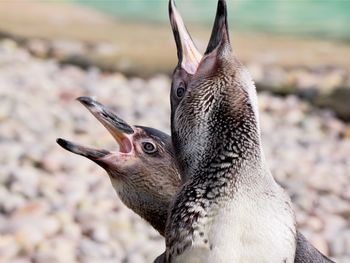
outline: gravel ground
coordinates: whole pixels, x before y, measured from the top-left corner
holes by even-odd
[[[150,126],[169,131],[169,107],[168,96],[170,81],[167,76],[159,75],[147,80],[136,78],[128,79],[118,73],[105,75],[94,68],[87,71],[71,66],[60,66],[53,60],[42,60],[31,57],[28,52],[7,41],[0,43],[0,139],[1,145],[0,166],[0,262],[22,263],[29,262],[45,263],[96,262],[150,262],[164,250],[164,241],[154,230],[124,206],[116,196],[104,171],[88,160],[65,151],[54,142],[58,136],[84,144],[111,149],[115,148],[116,144],[106,130],[74,99],[81,95],[95,96],[99,101],[113,106],[120,116],[129,122]],[[350,262],[350,127],[334,117],[331,112],[316,110],[293,96],[283,98],[260,92],[259,97],[263,142],[268,162],[275,177],[287,190],[293,199],[300,229],[316,247],[340,263]]]

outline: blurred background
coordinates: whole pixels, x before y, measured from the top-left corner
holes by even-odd
[[[54,142],[58,136],[84,144],[116,151],[117,145],[108,133],[74,98],[81,96],[94,96],[103,103],[110,106],[124,119],[130,123],[155,127],[169,133],[169,98],[170,76],[176,64],[176,51],[167,16],[167,0],[71,1],[42,1],[0,0],[0,262],[22,263],[91,262],[150,262],[164,250],[164,240],[149,226],[124,206],[116,195],[104,171],[88,160],[65,151]],[[291,196],[295,206],[299,229],[318,249],[338,262],[350,262],[350,11],[350,2],[331,0],[274,1],[266,0],[228,0],[231,40],[235,52],[252,74],[258,90],[264,151],[273,174]],[[209,38],[217,1],[201,0],[178,0],[177,5],[199,49],[203,51]]]

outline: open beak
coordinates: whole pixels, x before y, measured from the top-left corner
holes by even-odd
[[[96,118],[99,122],[105,126],[105,127],[119,144],[119,151],[123,153],[130,153],[133,147],[132,142],[132,136],[135,130],[131,126],[121,119],[116,115],[109,109],[92,98],[90,97],[80,97],[76,99],[83,104]]]
[[[180,66],[188,73],[192,75],[196,72],[200,62],[202,58],[202,54],[198,51],[186,28],[182,19],[175,5],[174,0],[169,0],[169,16],[177,48],[177,53],[179,62],[179,66]]]
[[[128,124],[117,116],[110,110],[106,107],[93,99],[89,97],[79,97],[77,100],[83,104],[105,127],[111,134],[119,144],[119,152],[110,152],[106,150],[96,149],[88,147],[83,146],[60,138],[56,140],[59,145],[65,149],[76,154],[81,155],[88,158],[101,166],[105,168],[110,167],[114,167],[117,160],[123,156],[127,156],[133,153],[132,137],[134,133],[134,129]]]

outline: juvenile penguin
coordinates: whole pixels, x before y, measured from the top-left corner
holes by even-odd
[[[122,143],[121,136],[131,137],[130,141],[133,146],[142,150],[135,152],[128,157],[126,162],[118,161],[113,163],[107,158],[113,154],[104,150],[99,150],[86,147],[61,139],[56,140],[62,147],[72,152],[86,157],[97,163],[105,169],[110,176],[112,184],[118,195],[125,204],[137,214],[146,220],[151,225],[162,235],[164,235],[167,211],[173,197],[181,185],[179,174],[175,168],[175,163],[170,136],[161,131],[152,128],[139,126],[131,126],[121,119],[109,109],[101,104],[90,98],[85,98],[79,99],[94,115],[101,122],[108,126],[111,134],[119,134],[117,138],[118,145]],[[318,262],[320,263],[331,262],[309,243],[302,234],[298,232],[297,246],[295,263],[305,263]],[[134,132],[140,135],[139,139],[128,134],[131,130],[126,127],[130,127]],[[121,155],[116,155],[117,159],[121,160]],[[146,142],[153,145],[141,145]],[[122,132],[127,128],[127,133]]]
[[[57,143],[65,149],[88,158],[103,168],[108,174],[114,188],[124,204],[147,221],[163,236],[167,217],[167,213],[170,201],[180,186],[180,180],[173,159],[173,152],[169,136],[162,132],[152,128],[140,126],[131,126],[114,114],[111,110],[89,97],[81,97],[77,99],[100,121],[116,140],[119,145],[119,152],[114,152],[82,146],[62,139],[57,139]]]
[[[166,243],[166,251],[165,262],[240,262],[244,263],[249,262],[290,263],[294,262],[296,247],[296,234],[295,219],[290,199],[273,178],[266,164],[261,145],[256,92],[254,84],[248,72],[234,55],[230,45],[227,18],[226,1],[219,0],[212,34],[206,52],[199,62],[183,52],[183,47],[188,45],[186,35],[176,23],[176,16],[172,10],[174,6],[170,0],[169,8],[171,21],[178,50],[179,63],[174,73],[171,91],[171,123],[172,139],[178,168],[184,183],[171,205],[165,233]]]

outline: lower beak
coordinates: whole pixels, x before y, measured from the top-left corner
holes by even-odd
[[[69,151],[83,156],[88,158],[96,162],[97,161],[101,158],[105,157],[110,154],[111,154],[109,151],[105,150],[94,149],[89,147],[82,146],[66,140],[60,138],[55,141],[60,145],[60,146]]]

